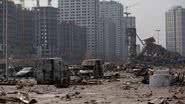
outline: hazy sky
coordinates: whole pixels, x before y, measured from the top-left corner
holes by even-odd
[[[137,31],[140,37],[143,39],[147,37],[154,36],[156,39],[157,37],[157,32],[155,32],[156,29],[160,29],[161,30],[160,35],[160,42],[164,47],[165,45],[165,12],[170,8],[174,6],[179,5],[183,7],[185,7],[185,0],[116,0],[122,3],[124,6],[124,4],[129,6],[130,4],[131,6],[131,8],[129,10],[136,18]]]
[[[114,0],[121,3],[125,6],[129,6],[131,7],[127,10],[132,13],[133,16],[136,16],[136,18],[137,32],[142,39],[144,39],[148,37],[153,36],[156,38],[157,38],[157,32],[154,30],[159,29],[161,30],[160,35],[160,42],[164,47],[165,45],[165,12],[170,8],[174,6],[179,5],[183,7],[185,7],[185,0]],[[45,5],[47,4],[47,0],[41,0],[41,5]],[[53,0],[53,5],[57,6],[57,1],[59,0]],[[34,4],[30,2],[27,4],[32,5]],[[29,0],[27,1],[31,1],[33,0]]]

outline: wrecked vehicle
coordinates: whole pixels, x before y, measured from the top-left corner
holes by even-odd
[[[43,58],[45,59],[41,59],[38,61],[36,69],[34,73],[36,79],[38,83],[43,84],[54,84],[58,86],[64,87],[68,87],[70,83],[70,77],[67,65],[66,66],[61,58]]]
[[[30,77],[34,77],[34,73],[35,69],[32,67],[23,67],[21,71],[20,69],[20,71],[16,73],[16,77],[28,77],[26,78]]]
[[[104,61],[100,59],[86,59],[88,60],[84,60],[82,63],[82,68],[79,72],[81,76],[87,77],[91,78],[89,77],[94,77],[95,79],[102,78],[103,78],[103,69]]]

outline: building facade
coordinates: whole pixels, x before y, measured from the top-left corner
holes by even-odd
[[[59,14],[59,18],[60,22],[67,21],[73,21],[76,25],[84,27],[88,28],[87,29],[87,44],[86,58],[96,58],[97,46],[97,40],[96,40],[98,35],[98,31],[99,13],[99,0],[58,0]]]
[[[60,55],[66,63],[71,64],[81,64],[82,60],[85,59],[86,47],[86,40],[87,32],[87,28],[79,26],[74,24],[74,22],[69,21],[67,22],[63,22],[59,24],[58,29],[58,35],[59,51]]]
[[[185,56],[185,8],[182,8],[181,6],[177,6],[172,8],[166,12],[166,46],[167,50],[180,53],[181,55]]]
[[[127,16],[129,17],[123,17],[122,19],[123,31],[125,35],[126,34],[125,36],[124,34],[123,42],[123,52],[124,60],[127,60],[128,56],[128,38],[127,34],[128,36],[127,29],[132,28],[136,28],[136,18],[132,16]]]
[[[38,57],[45,57],[43,58],[50,57],[57,57],[58,55],[57,37],[57,27],[58,23],[57,19],[58,9],[53,7],[35,7],[34,9],[35,15],[36,31],[36,39],[37,46],[36,44]]]
[[[110,18],[102,17],[100,17],[99,28],[99,34],[97,38],[97,47],[98,45],[97,53],[97,57],[106,60],[104,61],[112,62],[116,60],[115,57],[115,33],[116,35],[115,30],[115,25]]]
[[[16,25],[17,24],[16,28],[17,32],[19,51],[17,55],[17,58],[35,58],[36,56],[36,50],[34,46],[35,46],[35,24],[34,17],[35,19],[35,14],[33,10],[29,10],[25,8],[24,8],[20,5],[15,5],[17,6],[16,13],[17,21]]]
[[[124,17],[124,21],[125,21],[126,28],[136,28],[136,17],[132,16],[128,16],[130,17]]]
[[[115,61],[122,62],[125,60],[125,59],[123,50],[125,34],[123,28],[124,30],[122,22],[123,16],[123,6],[122,4],[115,1],[103,1],[101,2],[100,3],[100,17],[105,17],[110,18],[115,25],[115,33],[116,31],[115,38],[116,42],[115,43],[115,57],[117,60]]]
[[[0,53],[1,53],[1,58],[5,58],[6,46],[7,43],[7,49],[8,57],[16,57],[16,56],[18,52],[18,37],[16,31],[16,24],[17,20],[16,13],[16,6],[13,1],[5,0],[0,0],[0,43],[2,48]],[[7,6],[6,4],[7,1]],[[6,37],[7,35],[7,39]]]

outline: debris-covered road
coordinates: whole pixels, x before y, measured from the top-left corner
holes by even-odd
[[[68,88],[62,88],[60,89],[50,85],[37,85],[30,87],[25,87],[21,89],[17,89],[16,86],[1,86],[1,92],[7,93],[3,95],[1,96],[14,96],[16,97],[18,92],[24,92],[29,94],[29,98],[31,99],[35,99],[37,102],[37,104],[185,104],[185,87],[174,87],[176,86],[165,88],[152,88],[147,85],[143,85],[143,84],[139,82],[142,81],[138,78],[122,76],[125,77],[120,79],[114,80],[102,80],[100,81],[102,82],[97,85],[74,85]]]

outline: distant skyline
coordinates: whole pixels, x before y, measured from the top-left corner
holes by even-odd
[[[176,6],[183,6],[181,7],[185,8],[185,0],[111,0],[113,1],[117,1],[123,4],[125,8],[127,6],[132,6],[127,10],[133,14],[130,16],[134,16],[136,17],[136,21],[137,31],[138,35],[143,39],[144,39],[151,36],[155,37],[156,40],[157,38],[157,33],[155,30],[159,29],[161,30],[160,35],[160,44],[163,44],[161,45],[166,46],[165,37],[165,12],[171,8],[171,7]],[[42,6],[47,5],[47,0],[40,0]],[[57,1],[59,0],[53,0],[53,4],[56,8],[57,6]],[[27,3],[27,6],[33,5],[33,3],[31,1]],[[104,0],[107,1],[111,1],[109,0]]]

